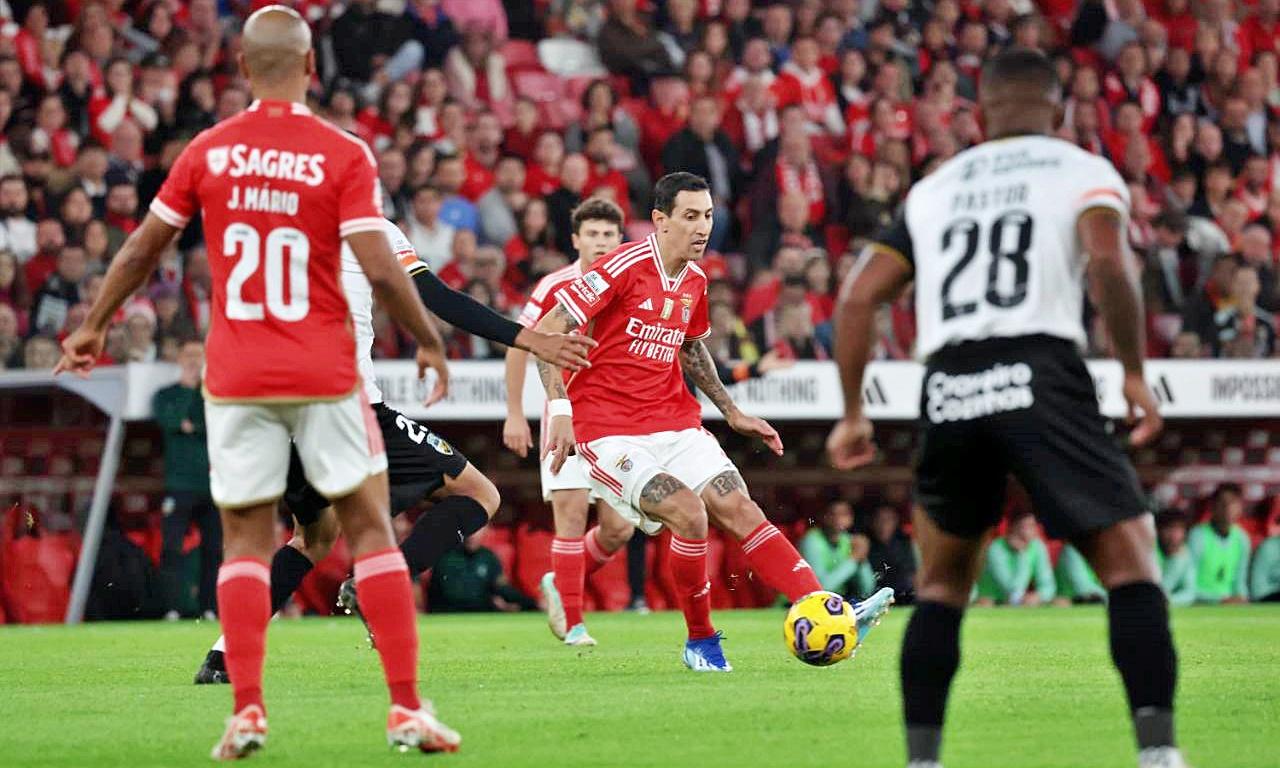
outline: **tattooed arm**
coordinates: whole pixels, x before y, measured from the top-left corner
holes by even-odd
[[[549,417],[545,430],[547,436],[540,459],[553,454],[552,474],[557,474],[567,459],[574,451],[575,442],[572,425],[572,417],[567,415],[555,415]],[[549,402],[557,400],[568,401],[568,396],[561,368],[537,357],[536,365]],[[558,304],[537,325],[536,330],[548,333],[567,333],[578,327],[578,323],[562,304]]]
[[[720,379],[711,353],[701,339],[687,340],[681,347],[680,360],[683,371],[710,400],[725,417],[727,424],[735,431],[746,436],[760,438],[776,455],[783,455],[783,444],[776,430],[764,420],[744,414],[732,400]]]
[[[680,360],[683,373],[691,379],[698,389],[703,392],[726,418],[739,410],[722,383],[715,361],[709,350],[701,339],[686,339],[681,347]]]

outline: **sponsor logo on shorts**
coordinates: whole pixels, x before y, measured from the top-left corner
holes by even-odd
[[[1010,365],[1000,364],[979,372],[955,375],[937,371],[929,375],[925,384],[927,399],[925,410],[929,421],[936,424],[971,420],[994,414],[1027,409],[1035,403],[1031,387],[1032,371],[1029,365],[1019,362]]]
[[[619,458],[615,464],[616,468],[623,472],[629,472],[633,467],[633,463],[625,453],[624,455]]]
[[[427,443],[438,452],[444,455],[453,455],[454,451],[449,443],[433,433],[428,432],[426,439]]]

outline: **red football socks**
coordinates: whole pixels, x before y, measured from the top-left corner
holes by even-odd
[[[670,548],[670,568],[681,608],[684,614],[690,640],[704,639],[715,634],[710,615],[710,584],[707,574],[707,539],[688,539],[672,534]]]
[[[225,660],[233,691],[235,713],[250,705],[256,705],[263,708],[262,673],[265,654],[265,638],[267,626],[271,616],[270,570],[265,562],[252,557],[242,557],[223,562],[218,573],[217,598],[222,631],[225,638]]]
[[[793,602],[805,595],[823,589],[812,569],[788,540],[773,524],[765,521],[740,542],[751,570],[755,573],[769,586],[783,593]]]
[[[555,537],[551,547],[551,557],[556,589],[559,593],[564,610],[567,628],[571,628],[583,622],[583,602],[585,569],[584,538],[569,538]]]
[[[417,689],[418,635],[412,588],[407,564],[399,549],[392,548],[367,554],[355,560],[354,575],[360,609],[368,623],[381,659],[392,703],[414,711],[421,707]]]
[[[585,552],[585,576],[589,577],[613,559],[618,551],[609,552],[604,550],[601,546],[598,539],[599,528],[597,525],[587,532],[583,540]]]

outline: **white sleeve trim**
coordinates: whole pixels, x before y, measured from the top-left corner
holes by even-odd
[[[191,217],[182,215],[166,204],[159,197],[155,197],[152,201],[149,207],[150,211],[167,224],[180,229],[186,227]]]
[[[579,325],[584,326],[588,323],[588,319],[574,301],[568,294],[567,288],[563,288],[556,292],[555,297],[558,303],[566,308],[567,311],[578,321]]]
[[[687,337],[692,340],[701,340],[706,338],[711,335],[711,330],[709,327],[704,333],[697,336]]]
[[[339,232],[342,237],[346,237],[350,235],[362,232],[373,231],[384,232],[384,220],[380,217],[364,217],[360,218],[350,219],[340,223]]]

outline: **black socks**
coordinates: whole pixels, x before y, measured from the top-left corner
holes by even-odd
[[[1133,718],[1139,749],[1175,745],[1172,712],[1177,669],[1177,658],[1170,631],[1166,597],[1160,587],[1151,582],[1140,582],[1115,588],[1109,593],[1108,610],[1111,655],[1123,681]]]
[[[464,538],[481,529],[488,521],[488,516],[484,508],[471,497],[455,495],[447,497],[426,510],[415,523],[412,530],[400,546],[410,570],[411,577],[416,579],[421,573],[432,568],[444,554],[461,546]]]
[[[296,590],[313,567],[313,563],[307,557],[294,547],[286,545],[277,550],[271,562],[270,584],[272,614],[278,612]]]
[[[916,605],[904,636],[900,667],[909,761],[938,761],[942,727],[950,684],[959,665],[959,633],[963,611],[938,602],[924,601]]]

